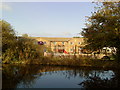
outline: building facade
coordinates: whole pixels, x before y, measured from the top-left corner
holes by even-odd
[[[44,45],[46,47],[44,51],[45,52],[49,51],[48,50],[48,47],[52,52],[57,53],[64,53],[69,54],[67,53],[72,54],[79,54],[83,52],[83,50],[82,52],[84,45],[85,47],[84,42],[84,38],[62,38],[54,37],[56,38],[50,37],[35,37],[34,39],[36,40],[39,45]]]

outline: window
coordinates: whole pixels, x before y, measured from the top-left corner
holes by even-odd
[[[46,52],[46,49],[44,49],[44,52]]]
[[[56,46],[56,42],[52,42],[55,44]]]
[[[71,46],[73,43],[74,42],[70,42]]]
[[[70,49],[70,51],[73,51],[73,49]]]
[[[82,50],[84,48],[80,47],[79,49]]]
[[[79,41],[78,44],[81,44]]]
[[[43,43],[46,44],[46,42]]]

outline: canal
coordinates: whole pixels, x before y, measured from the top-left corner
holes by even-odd
[[[86,67],[72,67],[56,66],[52,66],[34,65],[3,65],[2,70],[2,88],[118,88],[120,83],[120,74],[119,70],[103,69],[92,68]]]

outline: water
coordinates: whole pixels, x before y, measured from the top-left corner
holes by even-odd
[[[120,73],[116,70],[112,70],[106,69],[107,70],[101,69],[97,69],[81,67],[77,68],[70,67],[50,66],[32,65],[3,65],[2,78],[2,88],[89,88],[94,87],[98,88],[100,87],[104,88],[119,87],[119,77]]]

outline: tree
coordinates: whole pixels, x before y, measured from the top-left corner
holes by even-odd
[[[0,20],[0,25],[2,25],[2,53],[4,53],[7,49],[11,47],[11,48],[15,48],[14,47],[16,41],[16,38],[15,33],[13,29],[9,23],[3,20],[1,22]]]
[[[34,43],[36,41],[27,36],[26,38],[26,34],[22,37],[20,37],[16,36],[14,31],[11,25],[7,22],[3,20],[1,22],[0,20],[0,24],[2,25],[2,59],[3,63],[11,63],[13,61],[20,61],[27,60],[31,61],[31,60],[40,58],[42,56],[40,52],[41,50],[39,46],[40,45],[38,45]]]
[[[91,17],[88,17],[88,20],[87,25],[90,25],[85,27],[87,28],[83,28],[82,34],[86,39],[87,45],[85,46],[89,49],[93,50],[93,51],[101,49],[104,47],[115,47],[117,50],[116,54],[117,58],[116,60],[118,60],[120,57],[120,2],[104,2],[102,3],[98,3],[98,7],[96,11],[94,13],[93,12]]]
[[[29,37],[28,34],[22,34],[22,37]]]

